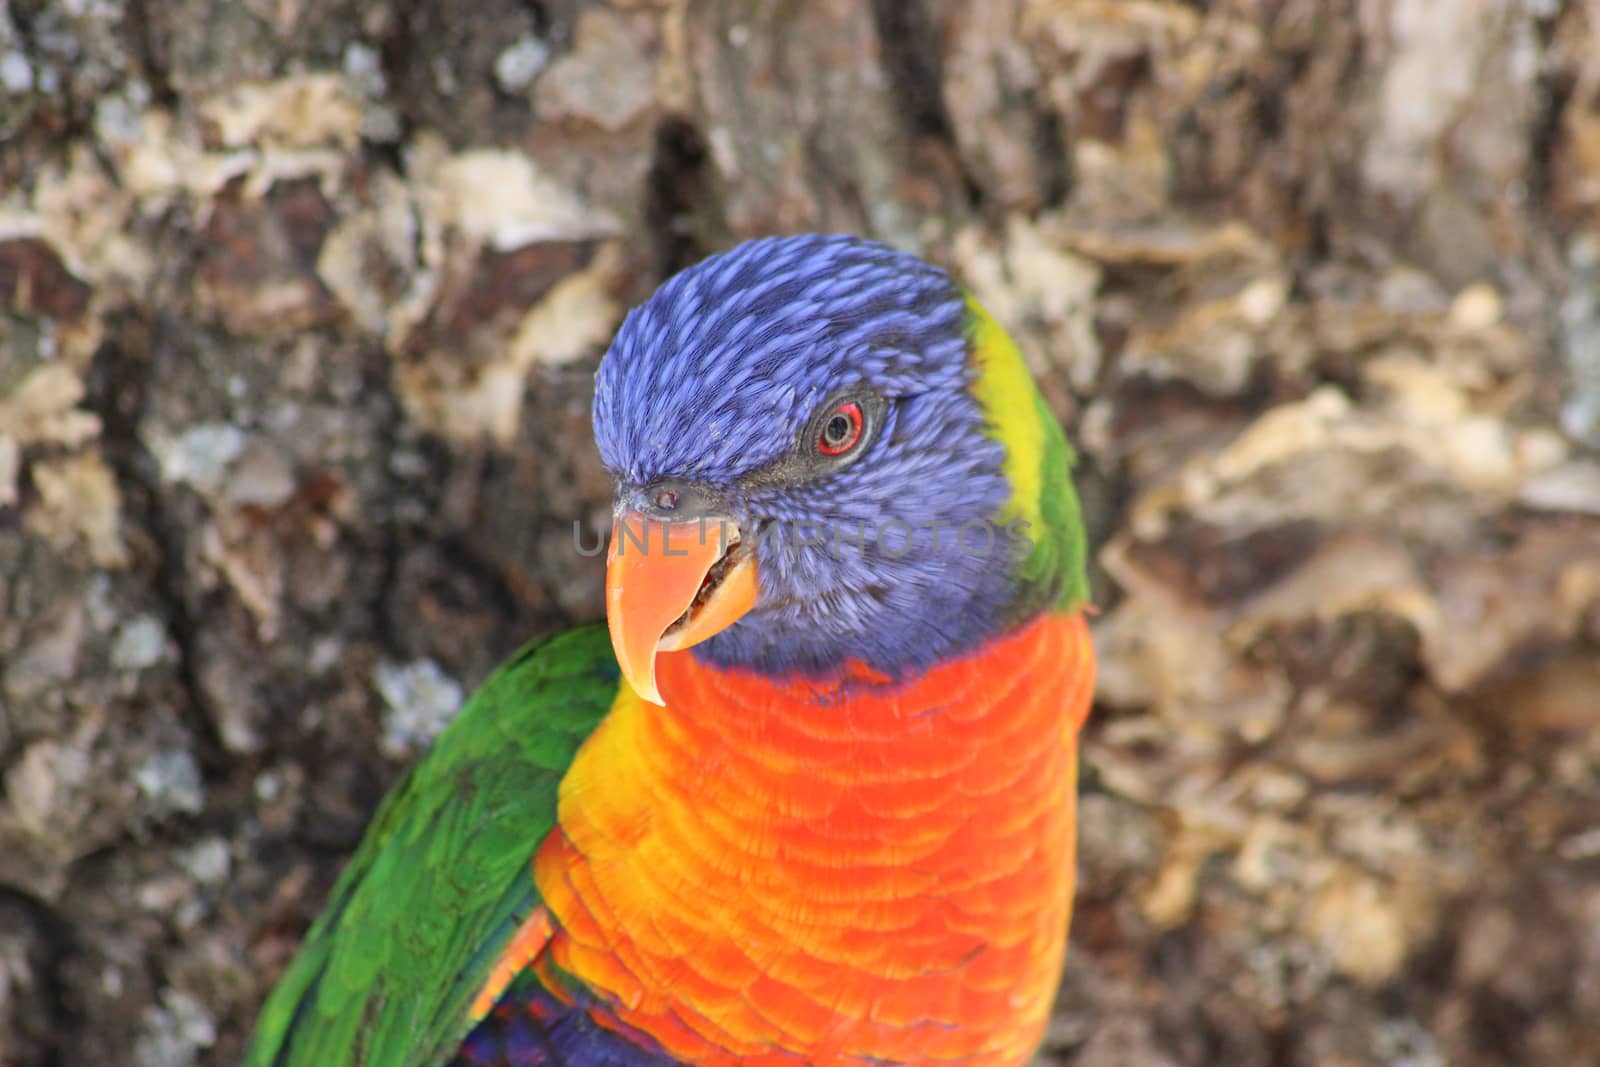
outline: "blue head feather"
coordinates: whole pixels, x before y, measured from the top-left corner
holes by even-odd
[[[759,602],[742,620],[695,649],[707,661],[773,674],[825,675],[851,660],[896,677],[968,650],[1005,626],[1015,594],[1014,563],[1027,541],[994,523],[1011,491],[1003,472],[1004,448],[989,433],[973,391],[963,294],[942,271],[885,246],[849,237],[806,236],[753,240],[677,274],[627,317],[597,374],[594,419],[600,453],[624,498],[664,478],[687,480],[709,488],[743,530],[756,530]],[[773,481],[760,475],[793,454],[818,407],[846,388],[868,388],[887,401],[880,429],[856,462],[815,479]]]

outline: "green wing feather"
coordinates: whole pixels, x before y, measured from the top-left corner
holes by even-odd
[[[619,687],[619,673],[603,626],[594,624],[524,647],[482,685],[425,757],[387,797],[302,948],[262,1011],[245,1067],[431,1067],[449,1061],[471,1026],[470,1005],[511,936],[539,904],[530,859],[556,823],[558,786],[577,750],[606,714]]]

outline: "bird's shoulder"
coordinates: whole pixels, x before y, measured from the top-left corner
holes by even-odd
[[[432,748],[386,797],[297,956],[263,1010],[245,1067],[340,1067],[366,1064],[393,1067],[426,1067],[447,1062],[476,1018],[474,1002],[507,946],[540,904],[532,876],[531,858],[556,823],[558,788],[579,747],[605,716],[619,688],[619,673],[603,625],[590,625],[531,643],[516,653],[476,690]]]

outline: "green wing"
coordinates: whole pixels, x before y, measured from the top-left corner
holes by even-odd
[[[505,945],[538,903],[530,859],[556,822],[558,786],[579,747],[605,715],[618,689],[619,675],[603,625],[585,627],[524,647],[481,686],[426,756],[387,797],[319,919],[262,1011],[245,1067],[431,1067],[449,1061],[470,1028],[469,1006]]]

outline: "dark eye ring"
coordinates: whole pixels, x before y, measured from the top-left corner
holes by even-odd
[[[817,450],[822,456],[837,457],[846,454],[860,442],[864,433],[865,418],[860,404],[854,401],[845,401],[837,406],[822,423],[816,443]]]

